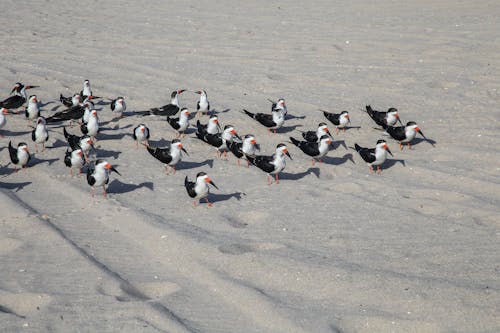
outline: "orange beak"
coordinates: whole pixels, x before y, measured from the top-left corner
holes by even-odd
[[[35,96],[33,99],[34,102],[37,102],[37,98]]]
[[[219,123],[217,118],[216,120],[215,118],[214,123],[218,124]]]
[[[183,147],[183,145],[181,144],[179,144],[179,148],[182,149]]]
[[[256,144],[256,140],[254,139],[253,139],[250,141],[252,145],[255,145]]]
[[[89,139],[88,141],[87,139],[87,144],[92,145],[93,143],[91,139]]]
[[[419,127],[417,127],[414,129],[418,132],[420,132],[421,131]]]
[[[108,163],[105,165],[105,169],[109,169],[108,170],[112,168],[112,165]]]
[[[22,149],[26,152],[30,152],[29,151],[28,147],[26,147]]]
[[[83,152],[81,151],[77,153],[79,154],[78,155],[81,157],[83,157]]]
[[[144,133],[145,132],[145,128],[144,127],[140,129],[142,133],[143,132]]]
[[[330,140],[328,140],[327,143],[329,145],[333,142]]]
[[[234,129],[229,132],[233,135],[236,135],[237,134],[235,130]]]
[[[8,114],[8,109],[4,108],[2,108],[2,113],[4,114]]]

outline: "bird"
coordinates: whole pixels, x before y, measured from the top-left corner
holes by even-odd
[[[157,108],[153,108],[147,111],[141,113],[153,115],[164,116],[172,116],[178,113],[180,109],[178,98],[179,95],[186,91],[185,89],[182,89],[174,91],[171,94],[171,102],[168,104]]]
[[[210,106],[209,102],[207,98],[207,94],[205,90],[198,90],[200,91],[196,91],[195,93],[200,95],[200,98],[198,102],[197,103],[197,115],[200,114],[208,114],[210,110]]]
[[[283,142],[277,145],[275,152],[272,156],[258,155],[253,157],[251,156],[247,156],[247,159],[254,165],[268,174],[267,177],[268,185],[271,185],[271,179],[270,175],[275,175],[276,183],[277,184],[279,183],[279,179],[278,175],[286,166],[285,155],[292,159],[288,151],[287,147]]]
[[[123,97],[117,97],[117,98],[112,100],[110,107],[112,112],[117,116],[115,117],[121,118],[123,117],[123,113],[126,109],[126,104]]]
[[[81,173],[81,168],[85,165],[85,161],[84,154],[81,148],[77,148],[79,149],[71,150],[67,149],[65,155],[64,162],[66,166],[70,168],[70,173],[72,177],[73,175],[73,169],[78,169],[79,173]]]
[[[12,96],[11,96],[0,102],[0,107],[3,107],[9,109],[15,109],[19,108],[26,102],[27,98],[26,90],[34,88],[36,88],[39,86],[30,85],[26,85],[26,86],[21,83],[17,82],[11,91]]]
[[[81,92],[80,93],[80,94],[84,99],[93,95],[92,92],[90,85],[90,81],[87,79],[85,80],[84,80]]]
[[[332,142],[331,138],[327,134],[320,136],[320,141],[316,142],[300,141],[292,137],[290,137],[291,142],[301,150],[308,156],[312,157],[312,165],[314,166],[316,159],[321,163],[322,162],[321,158],[325,156],[329,152],[329,147]]]
[[[4,108],[1,108],[0,111],[0,129],[4,127],[6,125],[7,121],[7,119],[5,115],[8,114],[8,109]],[[1,133],[0,136],[0,138],[2,138],[4,137]]]
[[[26,143],[22,142],[19,143],[17,149],[12,146],[12,142],[10,140],[8,148],[11,161],[14,165],[15,170],[17,173],[17,167],[25,168],[30,160],[31,158],[28,147]]]
[[[86,102],[85,104],[84,102],[84,112],[81,121],[82,124],[87,123],[88,123],[90,116],[91,112],[93,109],[91,107],[91,103]]]
[[[174,175],[176,171],[175,165],[182,159],[182,152],[188,154],[186,150],[184,149],[182,144],[179,139],[173,139],[169,147],[163,148],[156,147],[156,148],[151,147],[147,147],[148,152],[154,157],[161,162],[165,164],[165,173],[169,175],[168,168],[169,165],[172,169]]]
[[[178,137],[182,134],[183,137],[185,135],[184,131],[188,128],[189,124],[189,117],[190,113],[188,109],[186,108],[182,108],[181,112],[179,117],[175,118],[171,118],[170,116],[167,116],[167,122],[178,132],[177,137]]]
[[[207,124],[201,124],[199,120],[197,120],[197,135],[216,134],[220,132],[221,128],[217,115],[216,116],[215,114],[210,116]]]
[[[35,143],[36,152],[38,152],[38,144],[42,144],[43,148],[42,151],[45,151],[45,142],[48,141],[49,136],[46,124],[45,118],[43,117],[38,117],[36,126],[33,130],[31,134],[32,139]]]
[[[61,122],[62,121],[70,120],[70,126],[72,126],[72,121],[78,119],[82,118],[85,112],[85,108],[89,106],[86,102],[85,104],[80,104],[73,106],[69,107],[69,108],[62,111],[57,112],[53,115],[47,118],[46,119],[47,123]]]
[[[196,206],[200,199],[204,199],[209,207],[213,206],[208,199],[209,189],[208,184],[210,184],[217,189],[219,189],[205,172],[200,172],[196,175],[196,179],[194,182],[188,180],[188,176],[185,177],[184,184],[187,192],[190,197],[195,199],[197,199],[193,201],[193,205]]]
[[[256,151],[260,149],[255,139],[254,135],[250,134],[246,134],[248,135],[243,136],[242,142],[238,142],[233,140],[227,143],[228,149],[234,154],[237,159],[238,166],[240,164],[240,159],[243,157],[250,156],[252,157],[256,155]],[[249,162],[247,158],[247,166],[249,166]]]
[[[83,123],[80,128],[82,133],[85,135],[89,135],[93,141],[96,141],[96,137],[99,131],[99,123],[96,110],[91,110],[89,119],[87,123]]]
[[[121,175],[111,164],[106,161],[102,160],[97,160],[94,166],[89,167],[87,171],[87,182],[91,187],[91,194],[94,198],[95,191],[95,187],[102,186],[103,188],[103,196],[107,198],[107,193],[106,186],[109,182],[109,176],[110,172],[115,172],[121,176]]]
[[[320,122],[316,131],[308,131],[302,132],[302,136],[306,141],[311,142],[319,142],[319,140],[323,135],[327,135],[331,137],[331,134],[326,123],[322,122],[321,124]]]
[[[74,135],[67,132],[66,127],[63,127],[63,133],[70,147],[73,151],[79,149],[81,149],[86,159],[88,158],[88,154],[93,147],[93,142],[90,136],[86,135],[79,137],[81,136]]]
[[[417,131],[426,141],[430,141],[426,138],[416,122],[412,121],[408,121],[406,126],[399,126],[395,127],[386,125],[383,125],[383,127],[387,133],[394,139],[399,142],[400,150],[403,150],[403,144],[407,144],[408,148],[411,149],[411,141],[415,138]]]
[[[287,108],[285,104],[285,100],[283,98],[279,98],[276,103],[270,99],[267,100],[272,103],[271,107],[271,111],[278,110],[282,110],[285,117],[287,114]]]
[[[196,136],[203,141],[215,147],[216,147],[216,151],[219,158],[221,155],[221,153],[223,150],[226,157],[228,148],[227,145],[230,141],[231,142],[236,139],[240,141],[241,140],[233,126],[228,124],[224,128],[223,133],[209,134],[207,133],[203,135],[203,134],[196,132]]]
[[[75,106],[82,102],[82,96],[78,93],[76,93],[72,96],[66,97],[61,94],[60,95],[60,100],[63,105],[67,107]]]
[[[336,132],[338,135],[339,131],[339,128],[344,130],[345,131],[347,129],[345,128],[347,124],[350,124],[350,118],[348,112],[349,111],[342,111],[342,112],[338,114],[323,110],[319,110],[322,111],[325,117],[336,126]]]
[[[384,163],[387,158],[387,153],[393,156],[385,140],[381,140],[383,139],[377,141],[375,148],[366,148],[359,146],[356,142],[354,148],[359,154],[366,163],[368,163],[370,172],[371,174],[373,171],[373,166],[377,166],[377,173],[381,173],[380,165]]]
[[[398,121],[402,125],[397,109],[392,107],[387,110],[386,112],[374,110],[370,105],[365,106],[367,114],[374,120],[374,121],[377,125],[381,126],[385,125],[394,126]]]
[[[276,133],[276,130],[281,127],[284,123],[285,119],[285,110],[281,108],[274,108],[270,114],[258,113],[253,113],[243,109],[243,112],[263,125],[269,129],[269,131],[274,130],[274,133]]]
[[[150,146],[149,145],[148,141],[150,137],[150,133],[149,129],[146,125],[142,124],[137,125],[133,130],[133,137],[136,142],[136,148],[138,148],[138,144],[140,143],[146,146]]]
[[[36,95],[31,95],[28,100],[28,104],[25,110],[25,117],[26,117],[28,121],[32,121],[40,117],[40,113],[38,100]]]

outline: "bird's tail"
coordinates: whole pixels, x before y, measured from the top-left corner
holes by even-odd
[[[252,156],[246,155],[247,160],[252,164],[255,165],[255,160],[256,156]]]
[[[255,118],[255,114],[250,112],[245,109],[243,109],[243,112],[252,118]]]
[[[67,131],[65,126],[64,128],[63,126],[63,133],[65,138],[68,139],[70,135]]]
[[[156,148],[150,147],[151,146],[146,146],[147,149],[150,154],[154,157],[156,157],[155,152],[156,152]]]
[[[367,105],[366,107],[365,105],[366,111],[369,115],[373,115],[373,110],[370,105]]]
[[[187,187],[189,182],[188,180],[188,176],[186,176],[184,182],[184,186]]]
[[[361,146],[359,146],[356,142],[355,145],[355,149],[358,153],[362,148]]]
[[[300,141],[292,137],[289,137],[291,141],[295,146],[299,146]]]

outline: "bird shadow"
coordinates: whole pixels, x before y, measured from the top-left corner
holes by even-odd
[[[295,125],[282,127],[278,129],[277,128],[277,133],[287,133],[291,132],[295,130],[299,127],[302,127],[302,125],[298,124],[300,125]]]
[[[15,190],[15,192],[17,192],[21,190],[25,187],[31,184],[32,184],[32,182],[28,182],[12,183],[0,182],[0,188],[5,189],[11,190]]]
[[[226,194],[222,194],[210,193],[209,195],[209,199],[212,203],[230,200],[232,198],[236,198],[236,200],[240,201],[242,198],[242,196],[246,196],[246,193],[238,192],[233,192],[235,193]]]
[[[41,103],[38,105],[42,108],[48,105],[55,103],[54,101],[50,101],[46,103]]]
[[[36,157],[32,157],[30,162],[29,165],[31,167],[35,166],[39,164],[46,163],[48,163],[49,166],[53,164],[55,162],[60,160],[59,158],[49,159],[40,159]]]
[[[297,180],[301,179],[310,174],[314,174],[318,179],[320,175],[320,169],[316,167],[310,167],[309,169],[303,172],[294,174],[292,173],[286,173],[284,172],[280,173],[279,178],[283,180]]]
[[[223,113],[229,112],[231,109],[228,108],[228,109],[223,110],[219,111],[215,109],[211,109],[208,113],[209,115],[213,115]]]
[[[132,135],[129,133],[124,133],[108,134],[100,132],[99,131],[98,137],[100,141],[107,140],[120,140],[127,136],[129,137]]]
[[[330,150],[335,150],[341,146],[342,146],[347,150],[348,148],[346,142],[345,144],[345,140],[336,140],[332,142]]]
[[[69,144],[66,142],[59,139],[56,139],[50,147],[46,147],[47,149],[51,149],[63,147],[69,147]]]
[[[113,157],[114,159],[118,159],[118,158],[121,153],[120,151],[116,151],[101,149],[97,148],[95,151],[96,155],[98,159],[105,158]]]
[[[399,163],[400,163],[405,167],[406,167],[405,160],[399,159],[388,159],[381,165],[381,169],[388,169]]]
[[[206,165],[210,167],[211,168],[213,168],[213,159],[208,159],[208,160],[201,162],[195,162],[183,161],[179,162],[179,166],[181,166],[177,169],[184,169],[182,170],[192,169],[204,166]]]
[[[435,140],[431,139],[426,139],[428,140],[421,138],[415,138],[412,143],[412,145],[414,145],[418,144],[422,142],[427,142],[433,146],[434,148],[437,142]]]
[[[168,147],[171,145],[171,141],[167,140],[162,138],[163,139],[157,140],[159,141],[148,140],[149,144],[151,148],[162,147]]]
[[[109,183],[108,187],[108,191],[111,193],[120,194],[132,192],[138,189],[145,188],[146,188],[152,191],[154,190],[154,183],[152,182],[143,182],[139,184],[132,184],[124,183],[117,179],[115,179]]]
[[[353,158],[353,154],[349,153],[348,153],[341,157],[332,157],[326,156],[322,158],[322,162],[326,163],[324,164],[335,165],[340,165],[346,163],[347,161],[351,161],[354,165],[355,163],[355,162]]]
[[[335,130],[336,134],[338,134],[344,131],[344,128],[346,132],[347,131],[354,129],[358,129],[357,130],[361,129],[361,126],[346,126],[343,128],[339,128],[337,132],[337,130]]]
[[[306,118],[306,116],[296,116],[289,114],[288,114],[285,116],[285,120],[297,119],[301,120]]]
[[[5,136],[22,136],[31,133],[31,130],[29,131],[13,132],[9,130],[4,130],[3,132]]]

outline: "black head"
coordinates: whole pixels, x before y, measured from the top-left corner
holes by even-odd
[[[386,141],[382,139],[381,139],[377,141],[377,144],[384,143],[386,143]]]
[[[211,119],[218,118],[217,115],[213,114],[209,117]]]
[[[224,126],[224,130],[226,130],[234,126],[231,125],[229,124]]]
[[[177,91],[173,91],[171,94],[171,98],[175,98],[177,96],[178,92]]]
[[[277,145],[276,148],[286,147],[287,146],[283,143],[281,143]]]
[[[320,141],[327,139],[329,139],[331,138],[327,135],[323,135],[320,137]]]
[[[392,107],[388,109],[388,112],[395,112],[399,111],[395,108]]]
[[[410,126],[417,125],[416,122],[412,121],[408,121],[410,122],[407,122],[406,126]]]
[[[342,115],[343,114],[348,114],[348,111],[342,111],[340,114]]]
[[[327,126],[327,124],[323,122],[322,122],[320,123],[319,123],[318,127],[325,126]]]
[[[173,139],[171,143],[174,144],[180,142],[182,142],[178,139],[174,139],[174,141]]]
[[[28,145],[24,142],[21,142],[17,145],[19,146],[17,147],[26,146]]]
[[[199,172],[196,176],[196,178],[203,176],[204,176],[208,175],[204,172]]]
[[[247,134],[243,136],[244,139],[251,138],[249,137],[254,137],[254,135],[252,134]]]

